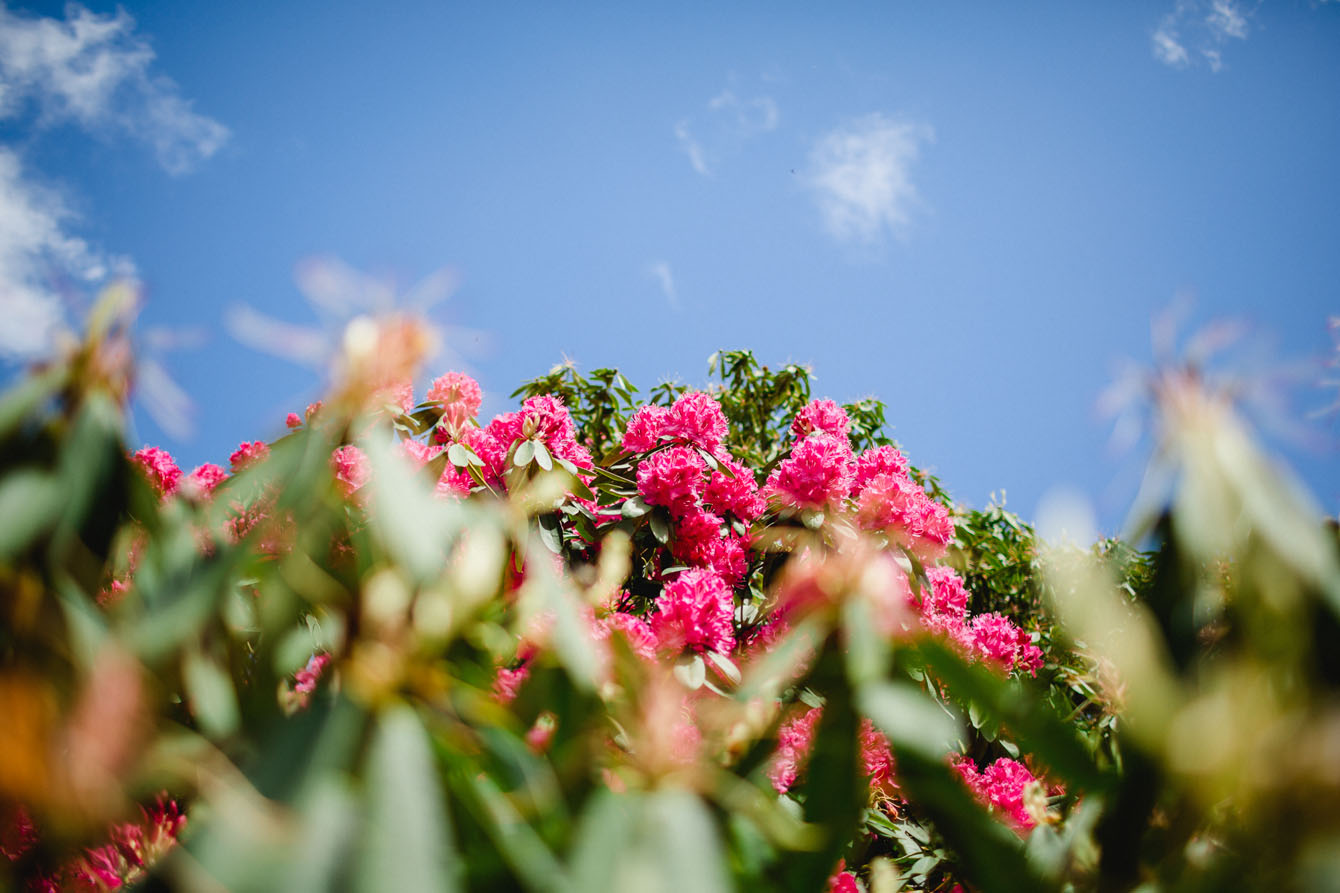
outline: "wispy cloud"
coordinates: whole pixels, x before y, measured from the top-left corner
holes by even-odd
[[[123,11],[103,17],[72,3],[64,20],[25,16],[0,6],[0,120],[20,120],[38,129],[68,122],[97,135],[126,136],[150,146],[160,165],[171,174],[183,174],[216,152],[229,136],[226,127],[194,112],[171,80],[151,72],[154,53],[145,40],[134,33],[134,21]],[[109,255],[71,232],[78,220],[64,194],[54,186],[43,185],[28,160],[11,148],[0,145],[0,318],[0,354],[14,358],[29,358],[46,352],[65,317],[61,293],[78,294],[112,276],[133,277],[135,268],[128,258]]]
[[[1175,68],[1186,68],[1203,61],[1215,73],[1223,68],[1223,48],[1232,40],[1244,40],[1248,37],[1250,12],[1235,0],[1178,0],[1174,8],[1161,19],[1151,38],[1151,51],[1158,61]]]
[[[111,274],[130,275],[134,268],[126,258],[107,258],[83,240],[66,232],[73,215],[59,193],[29,181],[18,154],[0,146],[0,311],[6,320],[0,327],[0,353],[15,357],[32,356],[43,352],[64,317],[58,292],[58,280],[65,279],[81,284],[96,283]]]
[[[698,174],[706,176],[710,175],[711,171],[707,163],[703,147],[691,134],[687,121],[681,121],[676,125],[675,134],[681,149],[686,153],[693,168]]]
[[[39,124],[71,121],[90,131],[125,134],[150,145],[160,165],[172,175],[184,174],[219,150],[230,136],[227,127],[195,112],[171,79],[150,72],[155,53],[145,40],[134,33],[134,20],[122,9],[114,15],[101,16],[77,5],[70,5],[65,20],[26,17],[0,7],[0,118],[19,116],[30,102],[37,107]]]
[[[870,245],[880,241],[886,232],[899,233],[907,226],[912,210],[921,201],[911,178],[911,168],[920,155],[922,145],[934,139],[933,131],[928,125],[894,120],[876,113],[847,123],[824,135],[813,148],[805,181],[814,194],[826,227],[832,236],[840,241]]]
[[[777,129],[781,117],[777,102],[769,95],[741,96],[732,88],[728,87],[709,99],[706,105],[706,114],[680,120],[673,129],[680,149],[686,154],[693,169],[700,175],[711,176],[724,159],[738,152],[747,141]]]
[[[673,275],[669,263],[663,260],[657,260],[648,265],[647,272],[657,283],[672,309],[679,310],[680,304]]]

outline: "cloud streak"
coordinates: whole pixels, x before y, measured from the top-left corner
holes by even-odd
[[[151,147],[159,164],[172,175],[184,174],[216,153],[230,137],[227,127],[195,112],[171,79],[150,73],[155,54],[147,42],[134,33],[134,21],[123,9],[104,17],[74,4],[67,9],[68,20],[29,18],[0,7],[0,118],[16,117],[30,104],[37,108],[39,125],[72,122],[91,132],[126,135]]]
[[[933,131],[928,125],[894,120],[876,113],[846,123],[821,137],[812,149],[805,182],[813,194],[827,231],[838,241],[868,245],[879,243],[886,233],[901,234],[909,224],[912,212],[921,201],[911,178],[911,168],[919,157],[923,145],[934,139]]]
[[[1151,51],[1156,59],[1166,65],[1176,68],[1188,68],[1203,61],[1214,73],[1223,69],[1223,50],[1233,40],[1246,40],[1249,33],[1248,14],[1236,0],[1178,0],[1173,10],[1163,17],[1151,37]]]
[[[217,152],[229,136],[226,126],[194,112],[173,81],[150,71],[155,55],[146,41],[134,33],[134,22],[123,10],[103,17],[72,3],[65,20],[25,16],[0,6],[0,121],[21,119],[39,129],[69,123],[94,134],[127,137],[149,146],[160,165],[171,175],[182,175]],[[46,353],[65,318],[61,293],[77,294],[111,277],[133,277],[135,268],[128,258],[107,255],[70,231],[77,218],[62,193],[35,180],[30,166],[14,149],[0,145],[0,318],[0,355],[22,360]]]
[[[126,258],[108,258],[65,230],[73,216],[60,194],[29,182],[18,154],[0,146],[0,311],[6,320],[0,328],[0,353],[17,358],[38,355],[45,350],[63,319],[62,305],[54,284],[65,278],[81,284],[96,283],[110,274],[133,275],[133,267]]]
[[[742,97],[729,87],[709,99],[706,105],[707,114],[696,119],[686,118],[676,123],[674,133],[678,146],[685,154],[695,172],[703,176],[712,176],[724,159],[739,152],[748,141],[777,129],[781,118],[779,107],[772,97],[765,95]]]
[[[665,260],[659,260],[651,263],[647,268],[647,272],[657,283],[671,308],[678,311],[681,307],[670,265]]]

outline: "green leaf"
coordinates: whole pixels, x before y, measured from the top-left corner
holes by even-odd
[[[865,684],[860,690],[858,698],[861,712],[872,720],[900,748],[915,751],[928,759],[940,759],[955,748],[960,734],[959,724],[936,702],[920,689],[908,683],[877,681]]]
[[[461,508],[456,503],[435,498],[432,490],[424,487],[413,471],[400,457],[390,443],[380,438],[371,438],[363,444],[373,471],[368,486],[371,490],[373,510],[369,512],[370,524],[382,547],[421,581],[431,579],[439,573],[445,563],[447,551],[444,547],[461,522]]]
[[[695,690],[701,688],[706,680],[706,669],[702,654],[686,654],[677,659],[673,671],[676,678],[688,689]]]
[[[476,771],[459,771],[452,775],[468,793],[483,827],[511,867],[531,890],[560,892],[573,890],[565,870],[536,831],[527,824],[509,799],[488,774]]]
[[[638,495],[626,500],[621,507],[621,513],[624,518],[635,519],[640,517],[652,511],[652,506],[646,503],[642,496]]]
[[[358,866],[355,889],[370,891],[398,890],[453,891],[460,888],[450,826],[442,792],[425,729],[415,711],[403,704],[387,708],[379,719],[369,749],[365,773],[366,823],[364,829],[364,846]]]
[[[19,469],[8,474],[0,483],[0,518],[5,519],[0,525],[0,561],[8,562],[29,547],[31,543],[51,528],[59,517],[64,504],[64,494],[59,482],[50,475],[33,469]]]
[[[534,461],[538,464],[540,468],[546,471],[552,470],[553,466],[553,458],[544,442],[536,439],[533,443]]]
[[[725,677],[733,683],[737,685],[741,682],[742,676],[738,666],[727,656],[715,651],[709,651],[705,653],[709,660],[718,667]]]
[[[520,443],[516,448],[513,457],[513,464],[518,467],[523,467],[529,464],[535,455],[537,441],[531,440],[527,440]]]
[[[476,458],[471,450],[464,444],[458,442],[452,444],[448,447],[447,454],[448,459],[454,466],[462,468],[475,464],[472,460]]]
[[[669,542],[671,534],[670,522],[667,512],[659,509],[663,507],[658,507],[658,510],[653,512],[650,516],[649,521],[650,528],[655,539],[663,545]]]
[[[555,554],[561,554],[563,546],[563,534],[557,514],[551,512],[540,515],[537,518],[539,536],[545,547]]]
[[[192,712],[202,728],[209,737],[216,739],[227,737],[237,729],[239,716],[236,694],[231,678],[225,670],[212,660],[199,652],[193,650],[184,655],[183,680]]]

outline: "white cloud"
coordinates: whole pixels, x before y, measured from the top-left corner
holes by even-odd
[[[680,304],[672,272],[668,262],[660,260],[652,263],[647,267],[647,272],[658,284],[663,294],[672,308],[676,310],[680,309]]]
[[[31,357],[43,353],[63,319],[61,301],[51,283],[68,278],[83,283],[95,283],[112,273],[124,276],[134,271],[127,259],[106,258],[82,240],[66,232],[66,224],[72,216],[60,195],[26,180],[21,161],[15,152],[0,146],[0,311],[5,323],[0,328],[0,353],[16,358]]]
[[[1157,60],[1172,67],[1185,68],[1190,66],[1198,59],[1203,60],[1214,73],[1223,69],[1223,49],[1232,40],[1245,40],[1249,32],[1249,12],[1236,0],[1178,0],[1172,11],[1161,19],[1151,38],[1151,50]]]
[[[919,156],[921,145],[933,139],[933,131],[928,125],[896,121],[876,113],[848,123],[824,135],[812,150],[805,183],[813,190],[827,229],[837,240],[870,244],[880,241],[886,231],[901,232],[909,222],[911,211],[921,201],[910,176],[910,169]]]
[[[738,153],[749,140],[777,129],[780,122],[780,111],[775,99],[766,95],[742,97],[734,90],[728,87],[707,101],[707,114],[695,120],[683,119],[676,124],[674,131],[679,147],[686,154],[693,169],[702,176],[711,176],[722,159]]]
[[[0,6],[0,117],[12,117],[22,113],[29,102],[37,107],[40,124],[71,121],[90,131],[126,134],[151,146],[159,163],[171,174],[183,174],[218,151],[227,140],[230,132],[221,123],[196,113],[171,79],[149,72],[155,55],[148,43],[134,32],[134,20],[122,9],[114,15],[100,16],[78,5],[70,5],[65,20],[25,17]]]
[[[687,122],[682,121],[676,125],[675,134],[682,150],[686,153],[693,168],[698,174],[706,176],[711,173],[706,160],[703,148],[693,137],[688,128]]]
[[[64,20],[20,15],[0,5],[0,120],[25,118],[38,128],[69,122],[92,133],[127,136],[149,146],[162,168],[177,176],[217,152],[229,136],[224,125],[195,113],[170,79],[150,72],[154,54],[146,41],[134,33],[134,22],[123,10],[103,17],[72,3]],[[76,218],[60,191],[37,183],[21,157],[13,150],[0,145],[0,319],[0,355],[28,359],[46,352],[65,317],[61,293],[79,294],[111,277],[133,277],[134,265],[126,258],[107,255],[69,231]]]
[[[1154,56],[1160,61],[1174,67],[1182,67],[1188,65],[1189,57],[1186,48],[1179,43],[1176,32],[1172,30],[1171,24],[1165,22],[1154,34],[1152,40]]]

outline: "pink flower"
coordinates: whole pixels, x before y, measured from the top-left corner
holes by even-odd
[[[774,788],[779,794],[787,792],[796,782],[806,766],[811,752],[818,723],[822,715],[823,707],[814,707],[799,713],[779,726],[777,736],[778,744],[767,773]]]
[[[440,403],[442,412],[438,431],[448,437],[459,437],[471,419],[475,417],[482,402],[482,392],[477,382],[470,376],[457,372],[450,372],[434,381],[427,395],[428,401]]]
[[[229,473],[217,464],[207,463],[196,467],[187,478],[186,483],[194,492],[202,496],[209,496],[217,486],[227,479]]]
[[[979,656],[1007,670],[1024,669],[1033,674],[1043,665],[1042,651],[1032,644],[1030,636],[1002,615],[992,612],[974,617],[970,624],[972,647]]]
[[[505,704],[511,703],[516,697],[522,685],[530,675],[530,667],[529,662],[524,662],[515,668],[497,667],[493,687],[494,698],[498,703]]]
[[[405,414],[411,414],[415,405],[412,380],[407,378],[397,380],[376,392],[373,400],[378,404],[383,404],[396,407]]]
[[[704,501],[718,514],[731,513],[748,524],[761,515],[765,507],[752,471],[727,458],[718,457],[719,466],[730,471],[719,470],[713,472],[704,493]]]
[[[36,829],[27,811],[21,804],[14,808],[12,821],[6,826],[0,828],[0,854],[12,862],[17,861],[37,844],[38,837]]]
[[[458,404],[463,408],[467,417],[472,417],[476,415],[482,403],[482,391],[477,381],[467,374],[452,371],[434,380],[427,393],[427,401],[440,403],[445,405]]]
[[[728,433],[728,423],[717,400],[704,392],[689,392],[680,396],[669,410],[662,423],[661,434],[702,448],[714,454]]]
[[[532,751],[536,753],[543,753],[547,750],[557,728],[557,717],[552,712],[546,711],[538,716],[532,726],[525,735],[525,740]]]
[[[608,640],[616,630],[624,637],[635,654],[647,660],[654,660],[656,652],[656,637],[651,628],[643,619],[618,610],[597,621],[593,628],[594,638],[598,641]]]
[[[467,496],[471,493],[475,480],[466,469],[460,468],[448,462],[444,467],[435,487],[435,493],[438,497],[459,498]]]
[[[399,447],[402,453],[413,465],[417,469],[421,469],[441,452],[441,448],[436,446],[411,439],[399,440]]]
[[[869,780],[872,790],[887,797],[893,796],[898,787],[894,774],[894,762],[890,743],[887,737],[868,718],[861,721],[860,732],[861,755],[864,772]]]
[[[285,422],[286,427],[290,429],[297,429],[303,424],[303,420],[296,412],[289,412],[286,417]]]
[[[797,440],[816,432],[824,432],[844,440],[848,438],[850,430],[850,421],[844,410],[832,400],[814,400],[798,413],[792,423],[791,429]]]
[[[946,566],[932,566],[925,569],[927,578],[931,585],[928,591],[924,586],[920,595],[920,608],[923,615],[940,615],[954,617],[961,619],[965,616],[969,595],[962,580],[954,569]]]
[[[661,431],[670,410],[666,407],[648,404],[638,409],[628,421],[621,447],[628,452],[646,452],[655,447],[660,437]]]
[[[827,893],[861,893],[861,889],[854,873],[844,870],[845,860],[839,862],[839,868],[828,880]]]
[[[326,667],[332,659],[329,654],[322,652],[311,656],[304,668],[298,671],[295,675],[294,691],[302,695],[310,695],[314,690]]]
[[[703,564],[711,552],[711,545],[721,539],[722,529],[722,519],[716,515],[703,510],[695,505],[678,519],[671,544],[671,550],[675,557],[691,564]]]
[[[651,626],[662,651],[677,653],[683,650],[710,651],[727,654],[734,648],[733,624],[734,606],[732,593],[720,576],[709,570],[691,569],[683,572],[673,581],[667,584],[658,600],[658,610],[651,618]]]
[[[859,884],[854,872],[847,870],[845,859],[840,859],[829,878],[825,889],[826,893],[862,893],[862,889]]]
[[[640,464],[637,474],[638,488],[647,504],[667,506],[676,517],[682,516],[693,510],[703,490],[704,463],[694,448],[681,446],[655,452]]]
[[[265,459],[269,453],[269,446],[262,441],[242,442],[237,449],[230,455],[230,463],[234,474],[246,467]]]
[[[180,469],[167,451],[157,447],[145,447],[135,453],[132,458],[142,469],[159,495],[165,497],[176,491],[182,474]]]
[[[839,504],[850,491],[853,473],[851,450],[845,440],[826,433],[816,433],[798,442],[790,455],[775,468],[768,480],[766,490],[769,494],[780,497],[785,503],[797,508],[815,508],[820,509]]]
[[[920,486],[904,475],[879,474],[871,478],[860,493],[857,503],[857,519],[860,526],[868,530],[884,530],[901,535],[903,544],[924,558],[933,558],[943,554],[954,535],[953,521],[945,507],[933,501]]]
[[[962,756],[954,765],[976,798],[995,812],[1003,813],[1017,831],[1025,831],[1034,827],[1037,823],[1027,806],[1026,799],[1030,787],[1042,784],[1023,764],[1008,758],[1000,758],[985,770],[979,772],[971,759]]]
[[[346,445],[333,450],[331,457],[331,466],[342,493],[347,497],[366,484],[371,475],[367,457],[361,449],[354,445]]]
[[[852,495],[857,496],[870,480],[878,475],[889,475],[897,477],[907,477],[910,464],[900,451],[893,447],[885,445],[865,451],[856,458],[856,471]]]
[[[506,470],[504,466],[507,453],[518,440],[537,438],[543,442],[552,456],[569,461],[580,467],[591,468],[594,464],[588,451],[575,441],[575,429],[567,409],[560,398],[550,395],[538,395],[525,400],[519,412],[502,414],[494,418],[485,429],[500,454],[496,466],[496,474],[500,477]],[[483,459],[484,454],[475,449]],[[470,445],[475,446],[471,438]]]

